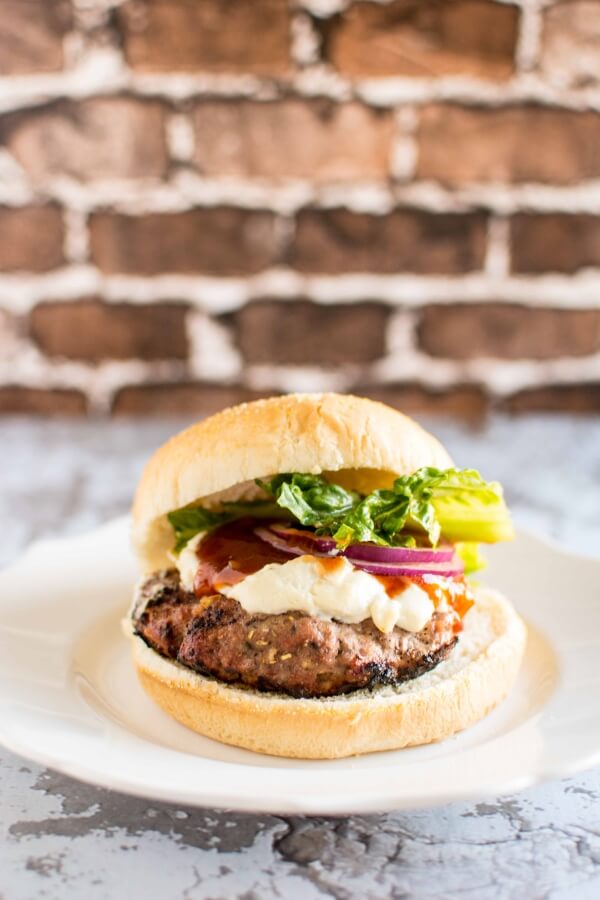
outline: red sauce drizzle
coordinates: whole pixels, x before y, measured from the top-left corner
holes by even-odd
[[[454,632],[459,633],[462,629],[462,620],[464,616],[475,603],[474,597],[471,589],[464,577],[444,578],[421,577],[413,579],[428,595],[436,608],[445,599],[448,605],[455,612]]]
[[[415,583],[416,579],[412,579],[406,576],[396,576],[376,575],[375,577],[384,588],[387,594],[391,598],[396,597],[409,587],[411,583]]]
[[[374,576],[383,586],[390,599],[398,596],[412,584],[416,584],[420,588],[426,592],[436,608],[445,600],[449,608],[455,612],[454,632],[459,633],[462,629],[462,619],[475,602],[472,592],[464,577],[407,576]]]
[[[335,573],[335,571],[343,567],[345,563],[345,557],[337,556],[335,557],[317,557],[318,564],[324,576]]]
[[[199,543],[196,551],[199,563],[199,567],[194,580],[194,591],[198,597],[218,591],[220,585],[231,585],[239,582],[245,577],[258,571],[270,563],[283,563],[292,559],[293,555],[277,549],[260,539],[252,529],[258,524],[252,519],[239,519],[221,526],[204,536]]]

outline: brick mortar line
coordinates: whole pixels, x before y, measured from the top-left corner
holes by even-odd
[[[406,105],[394,111],[393,118],[393,131],[390,157],[388,161],[388,170],[392,184],[400,182],[413,182],[416,174],[419,153],[418,132],[421,117],[419,109],[410,105]]]
[[[165,142],[169,165],[178,165],[193,166],[193,160],[196,149],[196,135],[191,116],[176,110],[168,113],[166,117],[165,128]]]
[[[329,18],[333,15],[352,6],[362,0],[293,0],[294,7],[312,13],[320,18]],[[495,2],[500,4],[525,8],[531,4],[532,0],[495,0]],[[374,4],[384,6],[393,4],[394,0],[368,0]],[[556,0],[533,0],[545,4],[550,5]],[[125,2],[125,0],[116,0],[117,3]]]
[[[267,364],[245,366],[243,373],[243,384],[259,389],[271,387],[289,390],[301,390],[301,378],[308,377],[317,385],[326,379],[347,389],[358,383],[371,387],[380,387],[397,383],[419,383],[426,387],[438,390],[463,384],[480,385],[496,396],[507,396],[523,388],[561,383],[594,384],[600,377],[600,353],[579,357],[564,357],[551,360],[522,359],[518,360],[504,360],[488,357],[460,360],[434,357],[416,349],[411,355],[403,354],[400,359],[390,356],[366,366],[349,364],[328,371],[315,366],[282,366]]]
[[[322,54],[322,43],[321,36],[314,26],[313,20],[309,13],[297,5],[292,11],[292,17],[290,23],[290,56],[296,68],[301,71],[320,62]]]
[[[242,376],[242,385],[252,390],[265,391],[270,390],[287,392],[306,391],[349,391],[360,379],[360,367],[350,365],[338,366],[333,369],[321,369],[315,366],[300,367],[288,366],[253,365],[245,367]]]
[[[448,383],[456,384],[460,383],[479,384],[495,396],[507,396],[524,388],[566,383],[592,384],[600,381],[600,352],[578,357],[558,357],[551,359],[526,358],[511,360],[483,356],[462,360],[431,356],[419,348],[414,348],[413,353],[392,354],[374,364],[369,374],[368,383],[372,386],[381,386],[400,381],[423,380],[423,372],[428,385],[443,389]]]
[[[253,182],[251,178],[204,178],[192,171],[184,170],[169,181],[145,178],[83,182],[66,178],[49,179],[41,189],[27,180],[0,182],[0,205],[18,208],[42,202],[55,202],[80,214],[104,210],[139,216],[159,212],[170,213],[183,212],[197,208],[217,208],[224,205],[242,209],[270,211],[281,216],[293,216],[306,207],[324,210],[340,207],[383,216],[395,208],[405,206],[419,211],[437,213],[449,212],[466,213],[477,208],[504,216],[526,212],[588,213],[600,215],[600,179],[588,179],[575,185],[476,183],[449,188],[427,179],[404,184],[401,180],[384,180],[318,183],[303,179]]]
[[[112,71],[109,61],[86,67],[85,54],[74,68],[54,73],[0,77],[0,113],[22,111],[62,98],[77,100],[120,95],[141,99],[155,98],[174,103],[212,98],[249,99],[260,102],[296,97],[303,99],[322,97],[338,103],[357,101],[376,108],[392,108],[406,104],[453,103],[484,106],[491,109],[508,105],[532,102],[560,110],[600,110],[600,86],[591,86],[578,88],[554,86],[535,72],[521,72],[501,83],[468,76],[446,75],[428,79],[397,77],[349,79],[322,63],[304,68],[286,78],[270,78],[249,74],[174,73],[140,74],[114,61]]]
[[[89,9],[99,11],[109,11],[118,7],[126,4],[129,0],[71,0],[73,7],[75,16],[80,15],[85,15]],[[514,0],[515,3],[523,2],[523,0]],[[504,0],[504,2],[512,2],[512,0]]]
[[[365,2],[365,0],[292,0],[295,6],[308,11],[330,7],[336,11],[340,9],[346,9],[356,3]],[[495,3],[523,8],[533,3],[549,6],[558,1],[556,0],[494,0]],[[368,0],[368,2],[384,6],[392,4],[396,0]],[[126,2],[126,0],[113,0],[117,3],[121,3]],[[333,13],[323,14],[326,15],[332,15]]]
[[[224,324],[208,317],[202,311],[194,310],[186,316],[186,330],[189,346],[188,370],[192,378],[212,380],[221,379],[229,380],[238,377],[243,369],[243,359],[234,342],[232,331]]]
[[[509,221],[505,216],[491,215],[487,224],[486,250],[484,265],[484,272],[492,281],[510,277],[510,244]]]
[[[97,57],[98,52],[111,54],[121,69],[125,68],[125,58],[118,37],[100,48],[94,42],[94,32],[98,29],[110,29],[110,19],[112,12],[120,6],[125,4],[126,0],[82,0],[71,0],[72,20],[70,29],[63,38],[63,49],[64,69],[70,71],[80,68],[84,69],[89,63],[90,58]],[[91,35],[92,43],[88,43]]]
[[[258,389],[303,390],[310,379],[312,389],[318,389],[324,382],[331,388],[349,389],[359,383],[373,387],[404,382],[419,383],[428,388],[440,390],[467,383],[482,386],[495,396],[507,396],[522,388],[567,383],[595,384],[600,378],[600,352],[582,357],[562,357],[551,360],[524,359],[510,360],[483,357],[466,360],[433,357],[415,348],[409,355],[404,350],[399,357],[390,355],[368,365],[348,364],[328,370],[317,366],[247,365],[241,369],[241,385]],[[208,373],[202,372],[202,381],[213,382]]]
[[[345,10],[352,5],[353,0],[295,0],[295,4],[298,9],[302,9],[318,18],[329,18],[337,13]],[[390,2],[388,0],[375,0],[375,2],[384,3]]]
[[[251,300],[272,297],[283,303],[300,297],[325,305],[334,305],[372,300],[386,303],[392,308],[417,309],[427,303],[464,304],[483,302],[511,302],[533,308],[597,309],[600,290],[600,269],[583,271],[574,275],[547,274],[539,276],[509,276],[505,278],[494,278],[482,272],[451,276],[437,276],[412,274],[382,275],[363,273],[332,275],[306,275],[287,269],[273,269],[244,278],[176,274],[155,276],[103,275],[91,266],[68,266],[60,270],[42,275],[0,275],[0,306],[13,314],[26,314],[38,303],[55,300],[68,301],[91,295],[98,296],[109,303],[126,302],[137,304],[160,301],[187,302],[193,307],[214,315],[235,311]]]
[[[515,64],[517,72],[526,72],[534,70],[540,63],[543,0],[530,0],[520,4],[521,12],[519,23],[519,32],[515,55]]]
[[[496,109],[512,105],[537,104],[558,110],[600,111],[600,89],[596,87],[575,89],[554,87],[534,73],[522,73],[502,84],[461,76],[443,76],[433,79],[411,79],[396,77],[365,79],[356,82],[344,81],[328,95],[332,99],[359,100],[374,108],[394,108],[407,104],[422,106],[428,104],[478,106],[488,109]],[[318,96],[318,91],[312,91],[306,76],[303,83],[298,84],[297,89],[300,95],[305,97]]]
[[[160,383],[167,386],[198,379],[201,383],[218,386],[226,384],[260,390],[311,390],[324,389],[351,390],[359,384],[365,388],[407,384],[419,385],[426,390],[445,392],[466,384],[485,389],[491,399],[501,399],[528,388],[557,386],[566,384],[591,385],[600,381],[600,354],[581,358],[563,358],[550,361],[534,360],[503,361],[494,359],[491,373],[489,359],[480,358],[467,361],[439,359],[415,352],[413,358],[399,368],[397,360],[385,359],[370,366],[348,365],[327,371],[314,366],[300,367],[267,365],[246,367],[234,376],[215,379],[189,372],[183,362],[106,361],[94,366],[76,362],[57,362],[41,357],[14,378],[14,367],[0,365],[0,386],[10,386],[53,389],[68,388],[81,390],[90,401],[91,412],[108,412],[118,389],[129,386]]]
[[[0,386],[11,386],[54,389],[65,388],[80,390],[90,401],[91,412],[108,411],[114,395],[119,388],[129,384],[142,384],[148,380],[173,383],[186,377],[186,364],[181,361],[161,361],[147,362],[139,360],[107,361],[92,365],[77,361],[59,361],[43,356],[32,344],[25,344],[20,348],[19,367],[12,360],[0,361]]]
[[[90,257],[90,235],[86,212],[76,208],[65,206],[62,211],[64,232],[63,247],[64,256],[68,263],[75,265],[83,265]]]
[[[418,308],[396,310],[390,317],[385,328],[385,348],[383,359],[394,358],[411,358],[418,348],[418,327],[422,317],[422,311]]]

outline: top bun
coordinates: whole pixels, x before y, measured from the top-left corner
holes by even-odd
[[[222,500],[258,497],[262,493],[253,480],[287,472],[334,473],[339,484],[366,492],[378,488],[389,487],[396,476],[410,474],[422,466],[446,468],[453,463],[439,442],[410,418],[383,404],[359,397],[329,393],[325,394],[294,394],[266,399],[231,407],[179,433],[156,451],[146,466],[137,489],[133,509],[133,542],[145,571],[152,571],[169,565],[168,553],[175,541],[166,513],[197,501],[210,508],[217,507]]]

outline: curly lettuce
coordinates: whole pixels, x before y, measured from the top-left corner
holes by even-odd
[[[385,546],[414,546],[419,536],[425,534],[433,547],[443,538],[452,542],[493,542],[512,539],[513,529],[500,484],[493,482],[486,482],[475,469],[437,469],[425,466],[411,475],[397,478],[391,489],[378,490],[363,496],[334,485],[321,475],[291,474],[277,476],[270,481],[256,482],[299,522],[331,536],[342,546],[360,542],[371,542]]]
[[[376,490],[367,495],[346,489],[322,476],[303,473],[279,474],[268,480],[256,480],[270,499],[243,503],[227,503],[218,511],[207,510],[201,506],[186,507],[167,514],[176,536],[175,552],[179,552],[194,535],[243,516],[285,518],[316,530],[318,534],[332,536],[342,548],[352,543],[369,542],[384,546],[414,546],[426,540],[434,547],[443,539],[459,544],[467,566],[472,571],[482,566],[475,544],[508,540],[513,537],[513,528],[500,484],[493,482],[486,482],[475,469],[438,469],[424,466],[411,475],[396,478],[391,489]]]
[[[235,519],[250,516],[254,518],[282,518],[282,508],[271,501],[254,501],[243,503],[224,503],[219,511],[210,510],[198,505],[182,507],[167,514],[167,518],[175,534],[176,541],[173,553],[178,554],[192,538],[201,532],[208,531]]]

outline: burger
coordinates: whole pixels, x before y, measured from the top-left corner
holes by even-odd
[[[126,626],[132,642],[134,664],[144,689],[170,716],[202,735],[250,750],[287,757],[335,758],[438,741],[480,720],[506,696],[517,674],[525,646],[525,626],[507,599],[472,582],[468,576],[482,564],[477,545],[512,539],[513,530],[500,485],[485,481],[476,470],[455,468],[444,447],[411,419],[382,404],[345,394],[281,396],[229,408],[183,431],[161,447],[147,463],[133,505],[133,541],[143,569]]]

